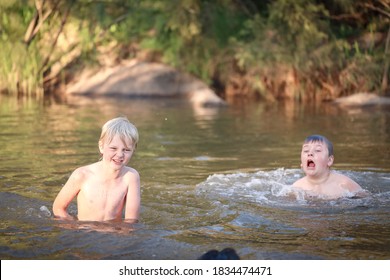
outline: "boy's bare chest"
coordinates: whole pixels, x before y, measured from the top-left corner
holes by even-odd
[[[84,181],[81,187],[81,190],[87,198],[92,199],[95,201],[98,200],[106,200],[104,199],[115,200],[120,199],[126,194],[127,190],[127,186],[122,179],[108,180],[103,180],[99,178],[92,178]]]

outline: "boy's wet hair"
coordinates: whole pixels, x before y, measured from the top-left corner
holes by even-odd
[[[124,144],[126,139],[130,139],[134,148],[136,148],[139,138],[138,129],[131,123],[129,121],[126,117],[118,117],[108,121],[103,125],[101,135],[99,141],[106,142],[110,143],[115,135],[119,135]]]
[[[309,136],[305,139],[304,144],[308,143],[315,142],[325,143],[328,149],[328,152],[329,156],[333,156],[334,151],[333,150],[333,146],[332,142],[331,142],[325,137],[321,135],[313,135]]]

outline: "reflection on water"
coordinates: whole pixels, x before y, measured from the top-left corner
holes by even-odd
[[[30,101],[19,102],[1,96],[0,109],[0,229],[1,233],[0,252],[1,259],[196,259],[208,250],[234,247],[242,259],[389,259],[390,235],[390,113],[387,109],[367,108],[359,112],[342,110],[329,104],[318,107],[308,107],[289,104],[252,104],[222,108],[193,108],[181,100],[165,99],[81,99],[62,104],[47,104]],[[135,224],[115,222],[97,223],[65,222],[52,218],[51,206],[55,196],[75,168],[98,160],[99,156],[97,143],[101,126],[107,119],[125,114],[140,130],[140,144],[130,164],[140,172],[142,189],[141,221]],[[311,198],[291,188],[291,183],[303,175],[299,169],[301,144],[306,136],[315,133],[324,134],[335,143],[335,169],[351,177],[372,194],[364,198],[346,198],[330,201]],[[70,214],[77,215],[76,203],[70,205]]]

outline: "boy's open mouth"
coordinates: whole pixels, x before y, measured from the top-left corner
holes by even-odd
[[[314,161],[310,160],[308,160],[307,163],[307,167],[313,167],[314,169],[315,165]]]

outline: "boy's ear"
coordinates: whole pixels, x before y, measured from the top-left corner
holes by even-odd
[[[333,156],[329,156],[328,159],[328,165],[327,163],[328,167],[329,167],[333,165],[334,161],[334,156],[332,155]]]
[[[103,153],[103,143],[104,142],[100,141],[98,143],[99,150],[102,155]]]

